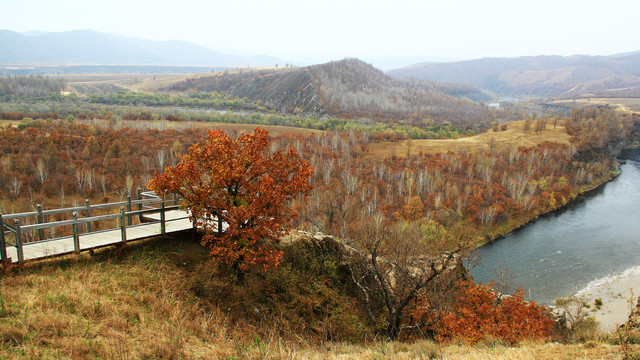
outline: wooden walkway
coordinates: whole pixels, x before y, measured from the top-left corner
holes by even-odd
[[[122,239],[122,233],[121,228],[87,233],[78,235],[79,245],[79,251],[85,251],[111,245],[115,245],[156,236],[162,235],[161,222],[149,222],[125,227],[125,233],[126,237],[124,241]],[[68,236],[60,238],[27,243],[23,243],[23,261],[26,261],[67,254],[75,252],[74,236]],[[185,211],[174,210],[167,213],[167,219],[165,225],[165,234],[191,230],[193,226]],[[7,247],[7,256],[14,263],[19,261],[18,250],[14,245]],[[169,221],[169,217],[174,218]]]
[[[44,210],[38,205],[38,211],[34,212],[4,215],[0,213],[0,258],[5,267],[11,264],[84,251],[112,245],[121,245],[131,241],[149,238],[161,235],[193,230],[193,226],[187,212],[179,209],[176,198],[167,201],[156,196],[152,193],[143,193],[138,191],[138,201],[128,198],[126,202],[92,205],[87,201],[85,206],[65,209]],[[45,230],[53,228],[59,229],[72,227],[71,235],[46,240]],[[118,218],[118,227],[99,231],[92,231],[92,226],[98,223],[109,221],[113,225]],[[45,217],[72,212],[72,220],[45,222]],[[91,217],[91,212],[98,210],[109,211],[108,208],[119,208],[119,213]],[[20,226],[20,220],[34,219],[33,224]],[[133,224],[133,218],[138,220],[139,224]],[[23,241],[27,238],[38,241]],[[13,226],[7,221],[14,220]],[[224,223],[222,231],[227,227]],[[79,218],[79,213],[85,217]],[[84,232],[80,231],[81,226]]]

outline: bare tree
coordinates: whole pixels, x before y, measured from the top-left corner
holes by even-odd
[[[131,175],[129,174],[126,175],[125,184],[125,188],[126,194],[131,195],[132,189],[133,189],[134,181]]]
[[[168,155],[166,150],[164,149],[159,149],[156,154],[156,159],[161,172],[164,171],[165,163]]]
[[[9,187],[10,190],[13,195],[14,200],[18,198],[22,190],[23,183],[22,182],[17,176],[12,176],[14,177],[10,180]]]
[[[460,254],[467,246],[474,235],[466,229],[456,228],[438,234],[426,233],[420,223],[416,222],[397,225],[385,224],[380,215],[369,218],[363,218],[353,235],[355,248],[349,252],[346,261],[349,267],[352,280],[361,292],[370,321],[383,327],[387,338],[397,339],[401,331],[420,328],[428,324],[420,323],[415,324],[404,323],[406,311],[420,293],[453,271],[460,262]],[[380,310],[384,316],[379,316]]]
[[[107,182],[107,176],[104,174],[100,174],[99,177],[103,193],[103,197],[106,198],[107,196],[107,188],[106,190]]]
[[[36,166],[38,174],[38,179],[42,185],[47,178],[48,176],[48,172],[46,166],[46,164],[43,158],[39,158],[36,163]]]

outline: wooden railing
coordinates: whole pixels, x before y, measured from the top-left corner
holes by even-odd
[[[110,231],[120,228],[122,244],[127,241],[126,228],[154,222],[150,217],[144,217],[144,215],[159,214],[160,232],[163,236],[166,232],[166,212],[179,209],[177,196],[172,196],[171,200],[167,200],[156,195],[152,192],[143,192],[138,189],[138,199],[133,201],[129,195],[127,201],[92,205],[87,199],[84,206],[58,209],[44,210],[39,203],[36,211],[10,214],[4,215],[0,213],[0,258],[5,266],[12,261],[7,256],[7,245],[15,247],[17,251],[18,264],[24,261],[23,249],[26,243],[31,244],[48,242],[73,237],[74,252],[78,253],[80,249],[80,235]],[[60,237],[45,238],[45,230],[71,226],[71,234]],[[118,218],[118,226],[94,231],[93,224],[100,223],[112,222]],[[71,219],[56,221],[45,221],[49,216],[58,214],[71,214]],[[95,216],[91,215],[99,210],[108,212],[115,208],[119,209],[117,213]],[[38,240],[28,241],[24,235],[37,232]],[[23,225],[20,220],[34,219],[34,223]],[[184,217],[174,218],[169,221],[181,220],[189,217],[185,213]],[[137,216],[139,224],[135,225],[132,219]],[[81,230],[79,225],[85,225],[86,229]],[[35,240],[35,234],[30,237]]]

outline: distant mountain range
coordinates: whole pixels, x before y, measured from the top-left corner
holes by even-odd
[[[476,60],[440,63],[422,63],[390,71],[390,75],[397,78],[408,77],[431,80],[471,84],[498,94],[514,96],[529,95],[545,97],[610,96],[640,96],[640,52],[634,52],[607,56],[543,56],[508,58],[485,58]]]
[[[48,32],[33,31],[21,34],[16,32],[5,30],[0,30],[0,64],[91,64],[116,65],[208,66],[215,67],[223,66],[234,67],[283,65],[286,61],[268,56],[241,56],[225,54],[187,42],[174,40],[166,41],[155,41],[123,36],[116,34],[108,34],[90,30],[80,30],[64,32]]]
[[[328,115],[344,118],[368,118],[386,121],[409,120],[419,124],[430,119],[441,122],[449,121],[458,125],[468,126],[486,119],[489,112],[487,107],[462,98],[486,101],[492,97],[472,85],[441,83],[423,80],[392,78],[370,65],[356,59],[345,59],[324,64],[305,67],[265,70],[244,69],[195,77],[173,84],[166,90],[179,91],[216,91],[257,101],[269,108],[284,112],[320,116]]]
[[[477,100],[485,100],[488,96],[477,88],[504,96],[531,96],[547,98],[566,98],[592,96],[640,97],[640,51],[608,56],[541,56],[506,58],[485,58],[476,60],[440,62],[451,59],[401,56],[372,59],[377,68],[390,69],[415,61],[420,63],[387,72],[394,78],[413,78],[450,83],[473,85],[459,94]],[[170,72],[181,73],[208,72],[213,69],[284,66],[288,61],[268,56],[247,56],[227,54],[183,41],[155,41],[85,30],[62,32],[33,31],[21,33],[0,29],[0,74],[115,72],[142,72],[153,73]],[[460,85],[454,85],[454,89],[461,89]]]

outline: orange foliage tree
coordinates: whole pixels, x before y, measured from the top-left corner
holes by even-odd
[[[533,302],[525,302],[524,293],[520,288],[509,296],[501,295],[492,288],[492,282],[488,285],[474,284],[472,280],[458,282],[459,287],[452,311],[438,314],[429,307],[425,297],[420,298],[418,302],[420,305],[413,310],[413,316],[436,319],[435,324],[431,330],[435,330],[437,340],[443,341],[456,339],[474,343],[490,338],[498,338],[513,344],[525,339],[541,339],[549,336],[554,320],[550,318],[546,308]]]
[[[230,265],[238,270],[245,271],[252,265],[277,266],[283,254],[271,246],[270,241],[286,231],[286,227],[297,215],[288,205],[288,201],[300,193],[307,193],[312,189],[308,181],[314,170],[292,147],[286,152],[279,151],[271,153],[268,132],[257,127],[253,133],[241,133],[236,140],[219,130],[209,130],[207,143],[193,145],[177,165],[170,167],[150,181],[149,187],[159,193],[176,193],[182,195],[184,207],[189,211],[195,224],[206,231],[201,243],[209,245],[213,258]],[[227,228],[222,231],[223,224],[228,224]]]

